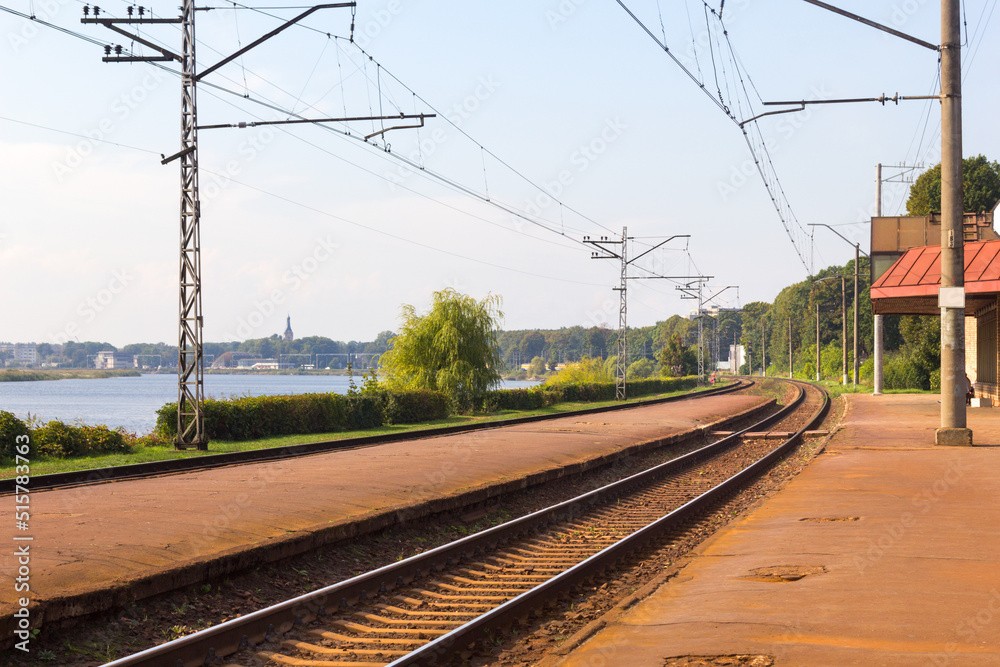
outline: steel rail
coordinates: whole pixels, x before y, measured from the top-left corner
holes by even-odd
[[[330,440],[272,449],[261,449],[143,463],[33,476],[31,482],[33,491],[47,490],[158,476],[249,463],[272,461],[309,455],[431,437],[544,421],[566,417],[599,413],[694,399],[738,391],[752,386],[752,382],[741,380],[723,386],[676,396],[636,401],[627,404],[598,407],[547,415],[539,415],[488,422],[408,431],[400,433]],[[15,479],[0,479],[0,497],[15,493]]]
[[[539,608],[567,593],[571,588],[607,569],[665,532],[681,527],[706,508],[727,495],[734,494],[765,471],[788,452],[804,432],[824,418],[829,406],[829,396],[823,391],[823,404],[803,427],[771,452],[723,482],[648,525],[572,567],[467,623],[388,664],[387,667],[402,667],[419,664],[436,664],[454,651],[465,647],[488,632],[502,630],[523,618],[528,610]],[[796,402],[796,406],[804,400],[804,392]]]
[[[596,504],[671,473],[688,468],[736,445],[742,434],[767,427],[792,414],[805,399],[805,392],[797,384],[798,394],[795,399],[776,413],[721,440],[677,458],[577,497],[406,559],[241,617],[109,663],[105,667],[126,667],[172,665],[196,666],[274,637],[275,633],[283,633],[338,608],[348,609],[373,594],[401,587],[424,575],[476,557],[485,550],[492,550],[531,531],[537,531],[555,522],[574,517]],[[493,612],[488,612],[486,620],[476,619],[468,632],[495,627]],[[444,636],[454,639],[461,636],[453,633]],[[505,604],[502,616],[511,608]],[[591,562],[598,554],[583,562]],[[438,649],[442,644],[433,642]]]

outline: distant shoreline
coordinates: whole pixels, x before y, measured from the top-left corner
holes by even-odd
[[[0,371],[0,382],[46,381],[68,379],[101,379],[115,377],[138,377],[142,373],[137,369],[104,370],[90,369],[48,369],[44,370],[24,369],[10,369]]]

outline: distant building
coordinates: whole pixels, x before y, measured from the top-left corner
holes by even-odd
[[[100,351],[95,358],[95,368],[105,370],[131,368],[135,367],[135,355],[127,354],[114,351]]]
[[[21,344],[19,343],[14,345],[14,361],[19,364],[30,366],[37,365],[38,359],[37,348],[35,344]]]
[[[285,341],[293,341],[294,335],[290,323],[290,314],[286,321],[286,329],[284,332],[283,337]]]
[[[734,374],[738,374],[740,368],[743,364],[744,358],[744,349],[742,345],[731,345],[729,348],[729,370]]]
[[[33,344],[15,343],[4,342],[0,344],[0,353],[4,354],[4,359],[0,360],[0,367],[6,362],[26,366],[38,365],[37,345]]]

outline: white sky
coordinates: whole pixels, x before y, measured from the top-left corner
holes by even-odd
[[[350,10],[323,10],[293,28],[204,80],[311,117],[388,113],[444,112],[424,128],[386,133],[392,153],[410,157],[468,190],[533,214],[555,234],[407,167],[383,150],[316,126],[205,130],[200,135],[205,341],[221,341],[279,334],[289,313],[296,334],[366,341],[397,325],[400,304],[427,307],[432,292],[450,286],[480,298],[490,291],[503,296],[506,329],[617,324],[617,262],[592,260],[579,238],[628,231],[639,238],[691,234],[639,263],[667,275],[709,274],[715,287],[739,285],[739,303],[772,299],[781,288],[806,276],[737,127],[612,0],[474,1],[360,0],[355,33],[373,62],[347,42],[326,37],[349,34]],[[0,11],[0,58],[5,86],[0,101],[0,295],[0,340],[54,342],[72,338],[123,343],[177,340],[178,165],[160,166],[159,156],[179,150],[179,79],[148,64],[102,64],[101,48]],[[732,45],[753,82],[744,81],[757,114],[763,101],[936,93],[937,54],[797,0],[729,0],[724,14]],[[782,187],[799,224],[828,223],[866,248],[868,225],[855,223],[872,215],[876,163],[939,161],[938,103],[823,105],[759,121]],[[964,153],[1000,157],[996,119],[998,58],[996,0],[967,0],[968,39],[964,101]],[[714,55],[721,83],[732,70],[728,44],[708,39],[703,3],[660,0],[663,29],[655,0],[629,0],[628,5],[715,94]],[[205,1],[219,9],[198,13],[198,59],[203,69],[277,25],[277,20]],[[838,5],[934,43],[940,42],[939,3],[926,0],[840,1]],[[634,280],[629,285],[629,324],[642,327],[692,308],[667,280]],[[201,125],[288,117],[250,101],[201,85],[198,95]],[[79,24],[83,3],[75,0],[0,0],[1,4],[106,42],[121,42],[105,27]],[[817,269],[854,257],[849,245],[822,228],[801,250]],[[885,214],[901,212],[907,186],[885,185]],[[176,26],[147,26],[145,33],[179,50]],[[481,147],[563,201],[555,205]],[[116,1],[101,9],[121,17],[127,5]],[[159,17],[175,13],[174,2],[152,8]],[[354,123],[353,135],[371,132],[372,123]],[[721,305],[737,305],[735,290],[728,291]],[[115,142],[99,143],[54,130]]]

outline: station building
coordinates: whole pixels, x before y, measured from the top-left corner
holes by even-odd
[[[922,315],[939,316],[938,291],[940,287],[941,241],[940,216],[879,217],[872,218],[872,279],[871,296],[874,313],[878,315]],[[965,294],[966,372],[976,388],[976,397],[991,399],[994,404],[1000,401],[998,346],[997,310],[1000,303],[1000,237],[993,228],[994,211],[989,213],[966,214],[963,225]]]

